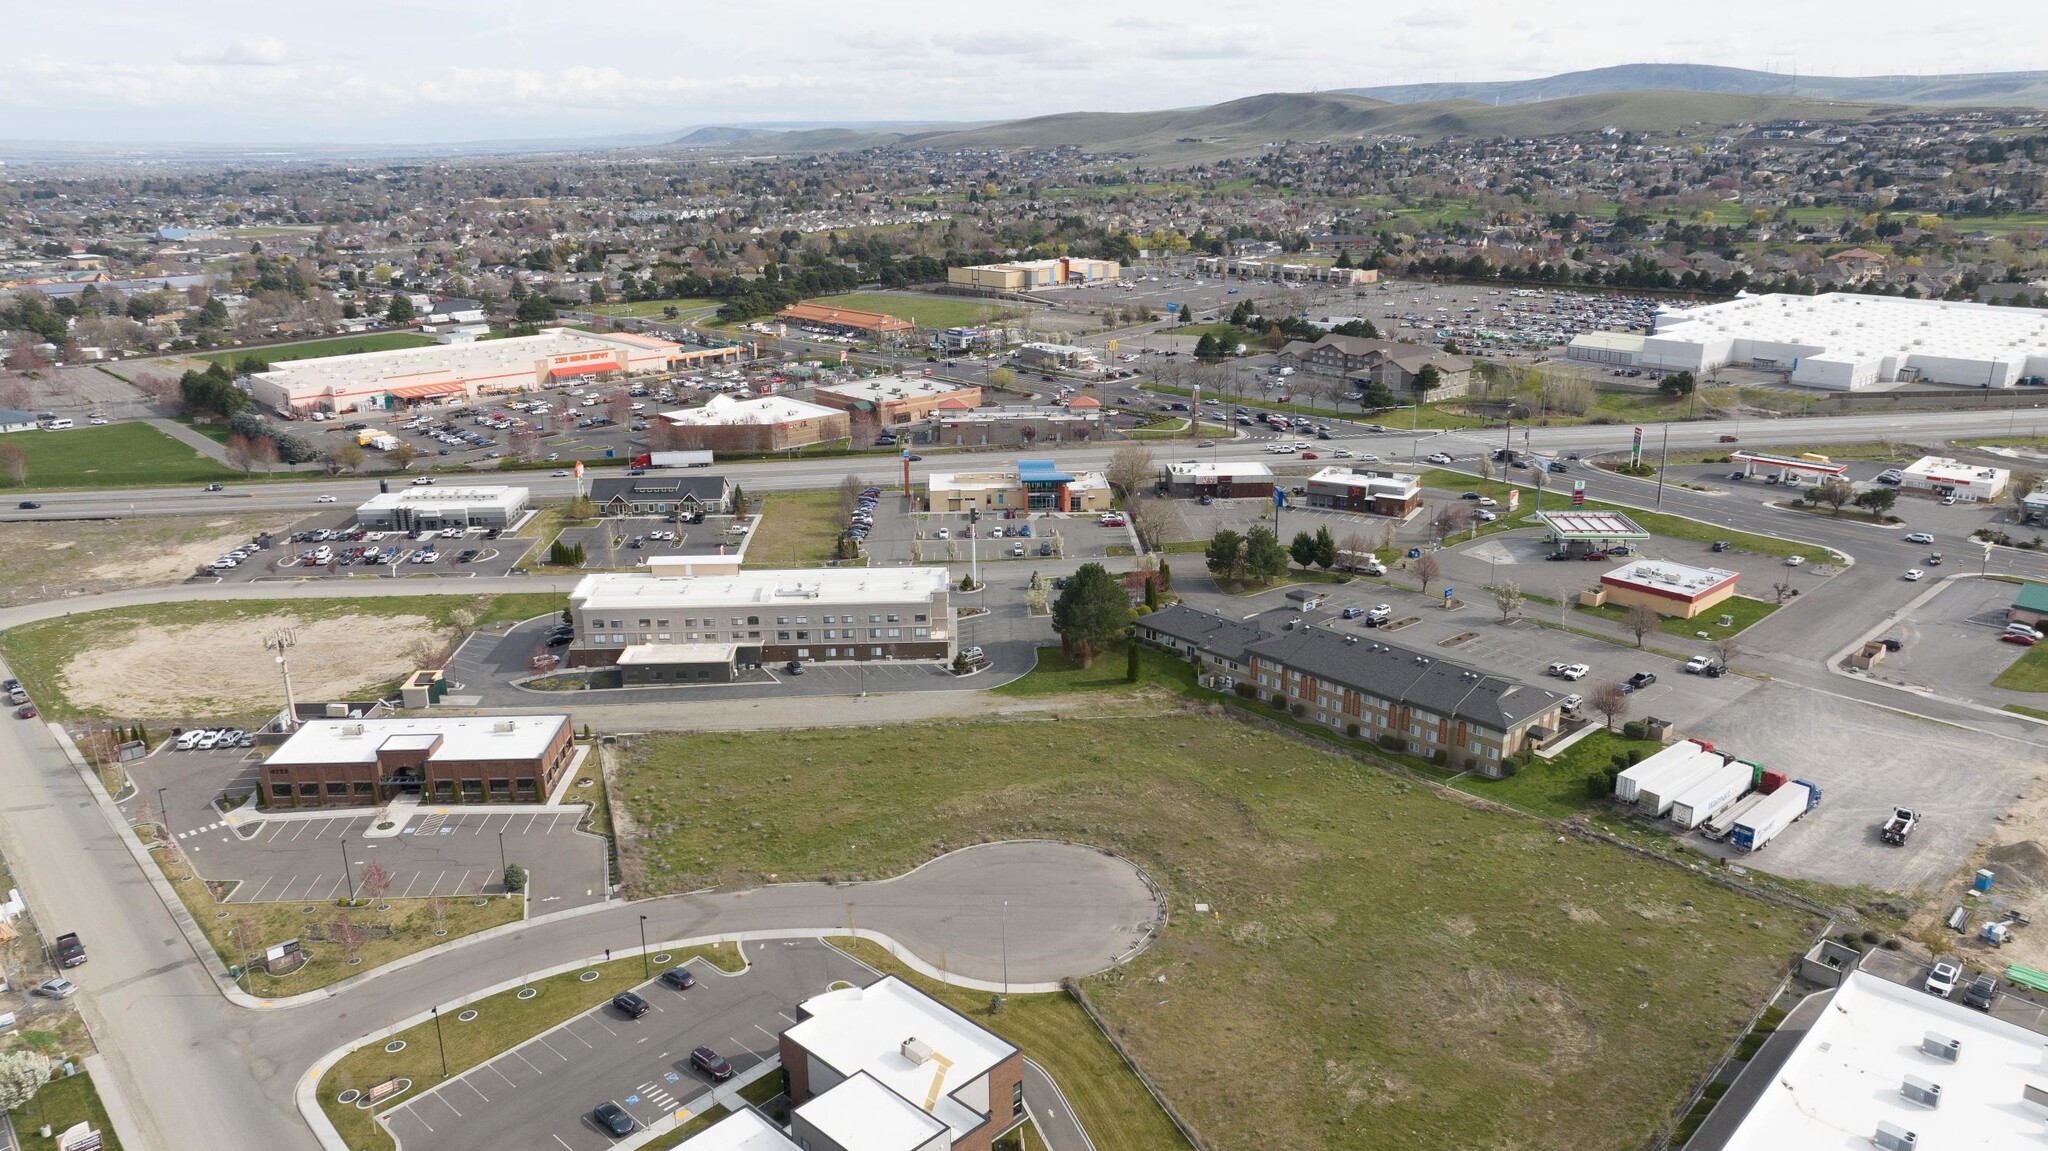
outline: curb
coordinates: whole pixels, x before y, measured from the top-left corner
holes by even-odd
[[[1850,672],[1841,666],[1843,661],[1879,634],[1890,629],[1908,614],[1921,608],[1960,581],[1990,578],[1958,571],[1936,582],[1878,625],[1866,631],[1855,640],[1823,660],[1823,668],[1827,673],[1850,681],[1895,691],[1917,699],[1937,701],[1997,718],[2048,727],[2048,720],[1983,704],[1972,700],[1943,695],[1926,688],[1888,682],[1874,676]]]

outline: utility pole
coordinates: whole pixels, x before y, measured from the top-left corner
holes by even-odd
[[[1656,506],[1661,508],[1661,500],[1665,483],[1666,465],[1668,461],[1668,452],[1670,423],[1666,422],[1664,426],[1657,485],[1656,500]]]
[[[274,658],[281,671],[287,705],[284,714],[282,729],[288,733],[296,729],[297,723],[295,703],[286,654],[287,649],[295,645],[295,632],[288,628],[280,628],[264,639],[264,647],[276,653]]]

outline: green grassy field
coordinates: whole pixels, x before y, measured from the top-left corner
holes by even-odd
[[[1008,996],[1000,1012],[991,1012],[988,994],[949,986],[927,978],[893,959],[882,946],[862,939],[835,937],[828,941],[883,973],[897,976],[1011,1043],[1054,1078],[1097,1151],[1169,1151],[1190,1146],[1072,996],[1065,993]]]
[[[1993,680],[1993,686],[2008,690],[2026,692],[2048,692],[2048,643],[2027,648],[2019,659]]]
[[[124,422],[52,432],[31,431],[8,436],[8,445],[20,447],[26,457],[28,473],[24,484],[0,474],[0,489],[89,489],[134,486],[195,485],[241,479],[243,474],[141,422]]]
[[[907,320],[920,327],[939,328],[976,325],[997,318],[1022,314],[1022,309],[981,299],[863,292],[820,297],[804,302],[816,305],[885,313]]]
[[[845,523],[840,517],[838,491],[809,491],[768,495],[761,513],[762,518],[747,552],[745,566],[749,568],[822,567],[834,557],[836,542]]]
[[[1189,707],[1183,698],[1144,688],[1087,692],[1055,723],[963,720],[872,731],[704,732],[642,740],[619,773],[619,797],[654,834],[639,842],[651,885],[671,891],[780,878],[879,879],[964,844],[1011,837],[1065,839],[1119,851],[1165,886],[1173,913],[1162,937],[1128,964],[1083,982],[1115,1034],[1209,1146],[1601,1149],[1645,1146],[1737,1032],[1818,923],[1602,845],[1566,839],[1528,817],[1473,810],[1404,777]],[[1229,1051],[1256,1052],[1259,1074],[1249,1075]]]
[[[13,1110],[9,1115],[17,1145],[24,1151],[56,1151],[58,1143],[55,1137],[82,1120],[101,1133],[103,1151],[119,1151],[121,1144],[89,1075],[81,1072],[71,1077],[54,1079],[39,1090],[28,1105]],[[41,1137],[37,1131],[44,1123],[50,1126],[52,1138]]]
[[[467,1023],[445,1016],[440,1027],[451,1078],[645,981],[641,957],[590,965],[600,976],[589,983],[579,981],[580,969],[529,983],[539,994],[522,1002],[510,991],[472,1002],[464,1010],[476,1010],[479,1017]],[[389,1151],[395,1144],[367,1110],[335,1101],[340,1092],[353,1089],[360,1092],[394,1077],[412,1080],[411,1088],[379,1105],[386,1110],[441,1083],[442,1056],[434,1022],[428,1021],[393,1036],[406,1044],[398,1053],[386,1053],[383,1043],[370,1044],[342,1058],[324,1074],[316,1090],[320,1106],[353,1151]],[[729,945],[676,950],[668,967],[697,957],[727,971],[739,970],[741,963]]]
[[[594,305],[588,310],[602,315],[618,317],[659,318],[665,314],[665,309],[672,307],[685,314],[693,311],[716,310],[722,303],[720,299],[705,297],[679,297],[671,298]]]
[[[1636,750],[1646,757],[1663,746],[1654,740],[1627,740],[1617,733],[1603,730],[1580,739],[1553,760],[1538,759],[1509,778],[1497,780],[1468,775],[1459,779],[1452,785],[1463,791],[1490,798],[1546,818],[1564,819],[1583,811],[1592,801],[1586,789],[1586,776],[1607,766],[1614,755]]]
[[[1666,617],[1662,619],[1658,630],[1664,634],[1680,638],[1700,638],[1697,633],[1705,632],[1707,640],[1717,640],[1737,635],[1776,611],[1780,605],[1744,596],[1733,596],[1693,619]],[[1573,611],[1597,616],[1618,624],[1625,621],[1628,609],[1618,604],[1608,604],[1597,608],[1575,605]],[[1728,627],[1721,627],[1718,620],[1724,614],[1733,617]]]
[[[405,348],[432,346],[435,342],[432,337],[413,332],[393,331],[368,333],[292,344],[194,354],[191,358],[232,367],[250,355],[272,364],[296,360]]]

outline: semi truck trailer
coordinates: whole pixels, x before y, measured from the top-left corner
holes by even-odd
[[[1729,840],[1738,849],[1748,853],[1761,850],[1778,835],[1819,803],[1819,790],[1803,781],[1791,781],[1774,792],[1733,825]]]

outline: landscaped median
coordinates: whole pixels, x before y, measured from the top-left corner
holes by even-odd
[[[444,1059],[448,1078],[455,1077],[646,981],[646,960],[636,954],[607,962],[573,964],[494,987],[476,998],[441,1006],[438,1030],[432,1013],[360,1039],[346,1051],[313,1067],[299,1093],[302,1112],[311,1100],[352,1151],[393,1151],[395,1143],[374,1117],[441,1084]],[[667,968],[698,959],[728,973],[745,969],[738,949],[730,944],[711,944],[658,953],[654,961]],[[379,1095],[374,1108],[359,1103],[375,1089],[394,1080],[409,1081],[402,1089]],[[339,1096],[350,1092],[350,1102],[342,1103]]]
[[[271,1000],[313,991],[378,968],[399,959],[504,924],[520,922],[525,916],[525,895],[452,897],[444,899],[379,899],[351,907],[329,900],[282,903],[222,903],[233,885],[217,885],[196,876],[181,855],[175,862],[146,826],[135,830],[225,967],[245,969],[237,983],[248,993]],[[268,949],[290,940],[300,940],[307,961],[291,973],[273,976],[260,968],[245,970]]]

